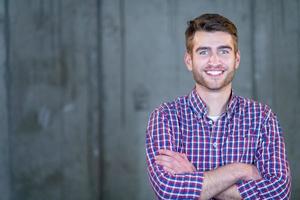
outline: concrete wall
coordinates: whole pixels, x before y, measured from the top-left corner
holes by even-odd
[[[68,0],[61,1],[35,0],[22,1],[10,0],[7,4],[8,37],[7,48],[1,48],[1,52],[7,49],[8,58],[6,77],[1,82],[7,79],[8,107],[2,106],[8,110],[9,139],[7,144],[10,146],[9,161],[11,173],[10,175],[11,199],[18,200],[47,199],[51,200],[56,199],[66,200],[71,199],[95,199],[99,194],[100,171],[99,160],[99,124],[98,69],[99,58],[98,29],[98,2],[91,0],[80,1]],[[5,130],[5,123],[0,130]]]
[[[234,82],[235,93],[256,99],[270,105],[277,114],[285,133],[288,154],[293,174],[293,190],[292,199],[300,199],[300,153],[297,149],[300,139],[299,133],[300,125],[300,31],[300,4],[298,0],[250,0],[246,1],[232,0],[190,0],[186,1],[176,0],[30,0],[23,1],[10,0],[0,0],[0,109],[0,193],[3,200],[15,200],[56,199],[60,200],[117,199],[154,199],[146,173],[144,144],[145,138],[145,130],[150,112],[160,103],[188,93],[193,87],[192,77],[183,65],[184,41],[184,31],[188,20],[205,12],[217,12],[229,17],[237,24],[239,30],[241,55],[242,62]]]
[[[8,91],[9,89],[7,79],[8,70],[7,65],[7,49],[8,43],[6,35],[7,35],[7,23],[6,19],[7,15],[6,10],[6,3],[4,0],[0,0],[0,111],[1,109],[0,116],[0,167],[0,188],[1,198],[4,200],[9,200],[10,198],[11,185],[10,154],[9,126],[8,121],[9,116],[8,107]]]
[[[296,147],[300,139],[299,134],[300,108],[298,102],[300,98],[299,60],[300,50],[299,37],[300,29],[299,25],[300,15],[299,1],[295,0],[281,1],[264,0],[244,1],[233,0],[229,1],[213,0],[207,1],[191,0],[187,1],[161,0],[144,1],[138,0],[123,1],[113,0],[103,0],[101,16],[102,28],[102,58],[104,93],[105,98],[102,102],[104,106],[104,127],[102,137],[102,142],[104,149],[103,159],[105,175],[102,183],[104,199],[154,199],[145,174],[144,133],[150,111],[164,101],[170,100],[180,95],[187,94],[193,87],[192,78],[183,64],[184,42],[184,32],[188,20],[205,12],[217,12],[223,14],[233,20],[239,28],[241,56],[242,61],[234,83],[235,93],[250,97],[270,105],[277,114],[285,131],[288,154],[293,174],[293,199],[300,199],[300,172],[297,167],[300,163],[300,157]]]

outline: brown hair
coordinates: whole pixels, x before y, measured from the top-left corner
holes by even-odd
[[[235,25],[228,19],[218,14],[204,14],[190,21],[188,21],[188,26],[185,32],[186,45],[186,49],[188,53],[192,53],[193,45],[193,40],[194,36],[197,31],[202,31],[211,32],[220,31],[228,33],[232,36],[234,43],[234,49],[236,53],[238,49],[238,38],[237,29]]]

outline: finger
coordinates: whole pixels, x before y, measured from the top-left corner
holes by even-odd
[[[157,155],[159,156],[155,156],[155,160],[163,161],[170,162],[177,160],[176,159],[169,156],[163,155]]]
[[[159,152],[162,156],[163,155],[169,156],[176,159],[176,160],[181,161],[182,158],[181,157],[179,152],[175,152],[170,150],[162,149],[160,149]]]
[[[179,156],[178,157],[174,157],[163,155],[159,155],[162,157],[157,160],[161,160],[161,158],[163,158],[162,160],[173,163],[168,167],[172,167],[172,168],[176,173],[187,172],[192,172],[196,171],[196,169],[192,163],[188,160],[186,154],[179,153],[175,153]]]
[[[175,152],[170,150],[164,149],[160,149],[158,152],[161,154],[170,156],[174,156],[175,154]]]
[[[177,173],[192,172],[196,171],[195,167],[190,162],[187,158],[186,154],[175,152],[168,150],[162,149],[158,152],[162,153],[160,155],[156,156],[156,161],[160,161],[159,163],[170,168]]]
[[[173,167],[174,165],[174,168],[180,167],[180,165],[182,165],[179,160],[174,157],[163,155],[158,155],[160,156],[156,156],[155,158],[157,161],[168,162],[172,164]]]
[[[183,166],[182,164],[178,162],[175,158],[169,157],[171,156],[159,155],[161,156],[156,156],[155,160],[156,164],[157,164],[168,167],[169,168],[170,168],[174,171],[178,173],[179,172],[180,172]]]
[[[179,154],[182,159],[187,160],[188,160],[186,154],[182,153]]]
[[[172,157],[180,157],[180,153],[178,152],[173,151],[165,149],[160,149],[159,152],[160,154],[165,155]]]
[[[177,172],[180,170],[178,169],[177,169],[176,165],[174,163],[163,161],[156,161],[156,164],[161,165],[159,166],[166,167],[168,169],[172,170],[173,172]]]
[[[172,163],[163,161],[156,161],[157,164],[163,166],[163,167],[167,167],[173,169],[174,167]]]
[[[189,169],[189,170],[191,169],[190,164],[188,160],[183,158],[184,157],[186,156],[179,154],[181,153],[175,153],[176,155],[177,156],[160,155],[159,155],[155,157],[156,161],[160,161],[171,162],[174,167],[172,168],[179,169]]]
[[[155,162],[158,164],[171,163],[173,162],[167,159],[162,159],[158,158],[154,160],[156,161]]]
[[[174,170],[165,166],[164,165],[163,170],[172,175],[175,175],[176,173]]]
[[[161,163],[169,163],[174,165],[177,161],[177,160],[171,157],[163,155],[160,155],[155,157],[155,160],[158,164],[158,162]]]
[[[185,166],[180,165],[179,166],[177,162],[171,162],[161,161],[157,161],[156,163],[164,168],[173,174],[178,174],[190,172],[194,172],[193,171],[189,166],[189,168]]]

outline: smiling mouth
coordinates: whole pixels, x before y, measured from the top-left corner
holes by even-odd
[[[204,72],[206,73],[206,74],[210,76],[219,76],[223,74],[225,72],[222,70],[209,70]]]

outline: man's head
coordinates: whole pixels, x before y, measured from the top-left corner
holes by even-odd
[[[240,53],[237,46],[237,33],[235,25],[227,19],[217,14],[205,14],[198,17],[191,21],[186,31],[186,35],[187,51],[185,55],[185,63],[189,71],[192,72],[197,88],[200,88],[216,92],[225,89],[230,90],[235,71],[238,69],[240,61]]]
[[[188,22],[188,26],[185,33],[186,42],[186,46],[187,52],[191,54],[193,49],[193,40],[196,32],[200,31],[211,32],[215,32],[219,31],[228,33],[232,36],[234,43],[234,51],[237,52],[238,50],[238,36],[236,26],[228,19],[218,14],[204,14]]]

